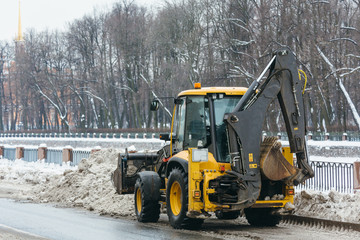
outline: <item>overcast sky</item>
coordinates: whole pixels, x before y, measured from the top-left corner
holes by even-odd
[[[47,29],[51,30],[56,29],[62,30],[66,27],[66,23],[78,18],[79,18],[88,13],[92,13],[94,9],[110,9],[113,4],[119,0],[21,0],[21,6],[22,28],[24,33],[28,29],[32,28],[39,32]],[[0,41],[12,41],[17,33],[18,19],[18,0],[0,0]],[[133,0],[140,5],[151,7],[159,7],[164,0]]]

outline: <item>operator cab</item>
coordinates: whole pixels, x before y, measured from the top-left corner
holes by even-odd
[[[224,119],[224,115],[233,111],[240,99],[247,89],[245,88],[226,88],[222,87],[202,88],[198,88],[181,92],[175,102],[174,122],[172,128],[172,155],[173,155],[189,148],[208,148],[209,152],[212,153],[217,162],[230,163],[228,136]]]

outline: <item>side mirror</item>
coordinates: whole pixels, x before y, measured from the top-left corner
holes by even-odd
[[[150,108],[151,111],[157,111],[159,107],[159,100],[158,99],[154,99],[151,103]]]
[[[170,134],[168,133],[161,133],[159,137],[161,139],[159,140],[170,141]]]

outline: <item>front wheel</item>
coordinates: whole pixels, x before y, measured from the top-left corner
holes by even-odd
[[[167,213],[171,226],[177,229],[181,228],[192,229],[196,229],[200,228],[203,222],[203,219],[198,219],[186,217],[186,213],[188,208],[188,181],[187,174],[183,171],[175,167],[171,172],[168,179],[166,195],[167,209]]]
[[[150,186],[146,186],[150,184],[149,183],[147,184],[145,180],[140,178],[138,178],[135,184],[135,192],[134,196],[135,204],[135,211],[137,218],[139,222],[157,222],[159,218],[160,214],[160,205],[156,197],[151,196],[147,196],[146,192],[147,194],[146,188],[152,187]]]

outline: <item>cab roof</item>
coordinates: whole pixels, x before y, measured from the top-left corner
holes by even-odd
[[[242,87],[203,87],[205,88],[193,89],[183,91],[178,94],[178,97],[182,96],[193,95],[206,95],[210,93],[223,93],[226,95],[244,95],[248,88]]]

